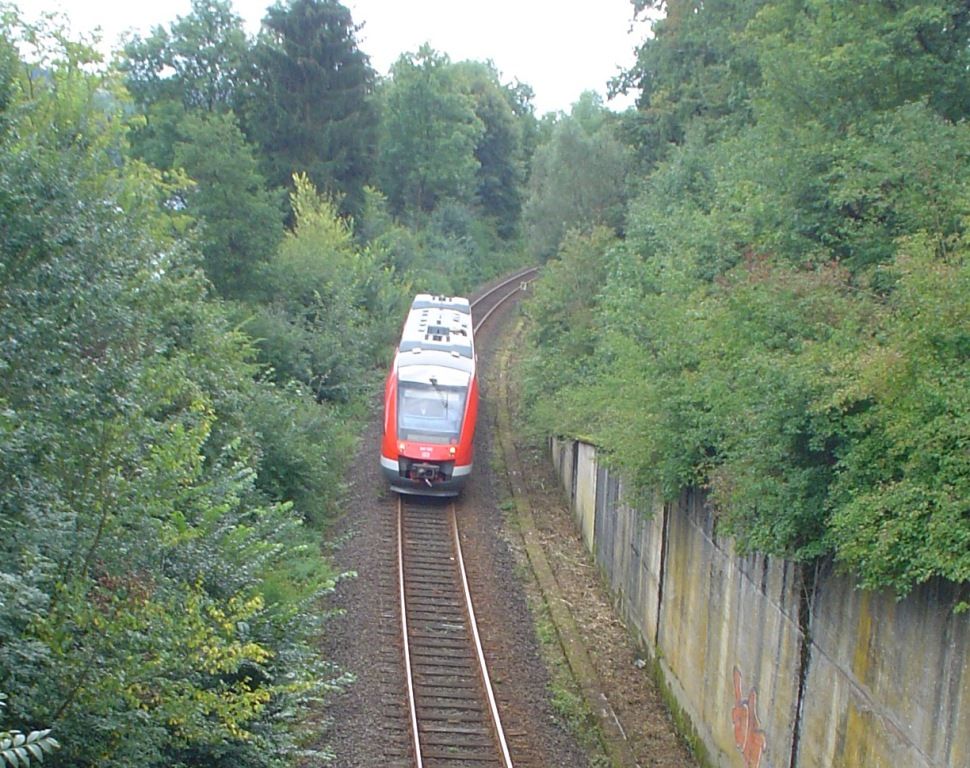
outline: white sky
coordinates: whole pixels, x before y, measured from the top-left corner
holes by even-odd
[[[534,88],[536,112],[567,111],[583,91],[592,90],[606,97],[608,79],[634,64],[634,48],[646,37],[648,26],[640,21],[631,33],[633,9],[629,0],[453,0],[341,0],[351,11],[354,21],[365,26],[357,36],[362,51],[370,56],[372,65],[382,76],[402,52],[415,52],[424,41],[456,61],[468,59],[493,61],[505,83],[518,79]],[[89,32],[99,26],[107,49],[114,48],[122,31],[132,28],[143,36],[159,23],[166,27],[178,17],[187,15],[192,8],[188,0],[12,0],[30,20],[43,11],[63,11],[71,21],[74,33]],[[251,33],[257,31],[260,19],[273,0],[233,0],[233,5]],[[633,95],[608,102],[609,107],[620,110],[633,103]]]

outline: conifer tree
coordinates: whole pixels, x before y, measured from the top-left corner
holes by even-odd
[[[251,52],[251,64],[242,112],[247,132],[266,158],[266,172],[272,184],[286,186],[294,173],[306,173],[317,188],[341,200],[343,211],[357,214],[363,208],[363,189],[371,174],[378,116],[372,98],[376,77],[367,57],[359,48],[356,37],[358,30],[347,8],[335,0],[294,0],[269,7],[263,22],[263,30]]]

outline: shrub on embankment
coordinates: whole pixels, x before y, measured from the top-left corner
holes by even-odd
[[[0,761],[24,765],[41,759],[54,766],[279,766],[324,759],[320,729],[307,713],[344,680],[317,647],[328,613],[322,598],[339,578],[320,549],[364,420],[374,417],[365,400],[379,380],[413,290],[464,290],[506,268],[514,253],[475,207],[444,202],[413,230],[383,212],[380,191],[360,188],[366,223],[359,229],[304,175],[293,176],[289,226],[284,226],[281,190],[267,186],[258,155],[229,106],[227,86],[238,86],[242,22],[225,3],[196,2],[189,15],[127,50],[124,73],[68,34],[56,18],[26,25],[12,6],[0,7],[0,704]],[[182,66],[197,53],[201,30],[215,34],[205,67]]]
[[[726,2],[737,14],[701,11],[684,17],[672,3],[654,38],[641,47],[641,76],[649,76],[637,119],[642,136],[675,122],[680,131],[658,156],[657,145],[640,145],[645,164],[641,190],[628,209],[625,239],[576,234],[565,241],[530,303],[533,357],[528,366],[528,398],[538,431],[589,437],[642,486],[660,488],[670,497],[689,484],[709,488],[722,522],[742,548],[802,560],[832,554],[868,587],[890,586],[901,594],[937,575],[959,584],[970,579],[970,366],[970,135],[959,72],[966,63],[968,20],[954,3],[909,2],[894,10],[876,2],[842,5]],[[683,112],[687,99],[723,97],[731,87],[734,99]],[[689,60],[687,41],[709,40],[711,55]]]
[[[76,766],[281,765],[299,744],[298,715],[335,680],[315,649],[321,618],[317,600],[337,578],[319,554],[319,534],[304,525],[304,511],[260,480],[279,460],[258,430],[279,429],[282,416],[317,404],[258,376],[250,341],[231,324],[221,303],[211,299],[197,257],[181,234],[179,214],[163,204],[172,192],[158,173],[126,155],[124,96],[111,76],[91,71],[90,51],[80,45],[53,45],[45,72],[20,60],[6,14],[0,44],[0,688],[5,696],[4,723],[26,731],[50,726],[61,747],[46,756],[47,764]],[[338,428],[324,418],[314,440],[332,438]],[[39,758],[23,745],[17,765]]]

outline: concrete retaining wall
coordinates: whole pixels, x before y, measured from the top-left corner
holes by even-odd
[[[966,614],[955,615],[952,608],[960,600],[956,587],[938,581],[919,589],[898,603],[891,595],[857,590],[846,576],[827,572],[817,583],[811,626],[813,642],[807,672],[805,706],[801,722],[803,744],[799,751],[798,768],[826,768],[839,765],[896,768],[900,766],[970,768],[970,620]]]
[[[898,602],[889,594],[856,591],[850,579],[827,568],[811,569],[781,559],[737,555],[731,539],[717,534],[716,519],[700,491],[688,491],[675,503],[650,502],[637,509],[628,498],[621,479],[597,463],[593,445],[554,440],[553,458],[586,544],[610,584],[621,616],[652,651],[670,688],[718,768],[970,768],[970,616],[952,612],[961,595],[953,585],[931,584]]]

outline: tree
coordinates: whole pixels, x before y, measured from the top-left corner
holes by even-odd
[[[961,0],[906,0],[890,3],[872,0],[844,5],[805,0],[796,3],[769,3],[752,21],[746,32],[737,38],[757,59],[763,79],[760,96],[772,111],[781,110],[789,121],[814,121],[834,132],[845,130],[861,118],[924,100],[930,109],[953,123],[970,114],[964,73],[970,60],[970,11]]]
[[[373,99],[375,74],[366,55],[359,49],[356,37],[359,28],[354,25],[350,11],[336,0],[293,0],[270,7],[263,21],[263,30],[251,52],[246,92],[242,110],[245,132],[259,147],[266,164],[266,174],[272,184],[286,187],[294,173],[306,173],[316,187],[339,201],[342,211],[357,215],[363,208],[363,189],[372,176],[378,116]]]
[[[143,106],[169,101],[179,102],[186,111],[226,112],[232,109],[238,94],[240,72],[248,45],[241,17],[233,12],[230,0],[192,0],[190,15],[176,19],[167,30],[158,25],[146,40],[134,35],[125,44],[120,64],[128,88],[137,103]]]
[[[537,149],[532,162],[532,171],[528,184],[528,195],[523,210],[523,222],[530,250],[537,258],[545,259],[554,255],[567,232],[572,229],[588,232],[597,226],[608,226],[619,234],[623,228],[624,208],[627,196],[626,180],[630,165],[630,151],[614,137],[612,124],[594,93],[576,105],[574,112],[584,118],[583,122],[571,115],[560,118],[552,129],[550,139]]]
[[[209,301],[196,254],[176,236],[181,223],[160,173],[128,155],[124,118],[132,109],[118,83],[60,31],[43,70],[34,60],[21,62],[0,119],[10,129],[0,133],[0,546],[0,679],[14,723],[51,723],[61,745],[55,759],[72,766],[251,766],[279,764],[296,746],[290,716],[333,682],[311,643],[320,619],[309,607],[334,579],[291,502],[270,498],[255,480],[265,466],[260,438],[249,424],[245,405],[269,385],[256,382],[250,341],[230,325],[221,303]],[[2,18],[0,51],[23,36],[14,18]],[[14,754],[31,744],[43,750],[40,738],[14,736]]]
[[[970,336],[967,272],[970,203],[966,73],[970,14],[965,3],[947,0],[835,3],[818,0],[669,0],[663,3],[637,0],[637,8],[664,6],[668,15],[642,47],[635,73],[643,90],[638,138],[646,172],[626,210],[623,246],[610,249],[601,291],[568,311],[569,326],[535,333],[531,409],[546,431],[588,435],[642,488],[672,497],[691,483],[708,490],[722,530],[734,535],[738,547],[803,560],[829,556],[854,570],[860,585],[892,588],[900,595],[933,578],[965,583],[970,576],[966,498],[970,481],[967,340]],[[536,314],[545,324],[575,289],[573,240],[552,268]],[[538,235],[563,207],[532,208],[537,196],[528,200],[525,215]],[[537,153],[532,180],[548,183],[545,147]],[[575,222],[588,213],[586,202],[575,205]]]
[[[642,159],[649,166],[666,156],[671,146],[683,143],[688,125],[702,123],[712,132],[731,131],[751,120],[751,91],[759,85],[761,75],[757,60],[746,46],[739,44],[739,34],[770,0],[632,0],[637,13],[662,8],[665,12],[662,18],[653,23],[653,33],[637,50],[637,63],[619,78],[614,87],[624,90],[639,90],[637,118],[629,128],[638,138],[637,145]]]
[[[281,206],[259,171],[254,151],[240,130],[233,109],[239,98],[239,80],[248,45],[240,17],[233,13],[227,0],[193,0],[192,13],[175,21],[168,30],[159,27],[145,40],[135,37],[127,42],[121,63],[126,85],[143,111],[144,121],[133,121],[132,140],[135,153],[154,166],[177,176],[184,171],[190,178],[170,201],[195,219],[206,273],[222,296],[238,298],[245,294],[258,264],[268,260],[283,234]]]
[[[285,237],[275,256],[262,271],[264,308],[246,326],[256,337],[264,359],[269,362],[276,380],[283,384],[291,380],[302,382],[320,401],[347,402],[359,393],[364,384],[362,370],[387,340],[383,335],[388,315],[399,317],[388,309],[402,305],[402,295],[390,284],[391,272],[378,262],[374,251],[357,247],[350,224],[340,215],[334,202],[318,192],[307,176],[297,175],[290,203],[295,217],[294,227]]]
[[[526,121],[532,116],[529,112],[520,117],[515,111],[522,106],[516,100],[518,94],[501,84],[493,65],[467,61],[455,65],[464,90],[473,98],[476,116],[484,127],[474,152],[478,165],[478,186],[475,199],[480,211],[497,222],[499,233],[506,238],[517,230],[521,212],[524,180],[523,135]]]
[[[185,211],[196,218],[200,225],[199,239],[206,272],[222,296],[237,298],[255,294],[259,266],[270,260],[283,236],[281,207],[273,194],[266,189],[251,147],[247,145],[233,115],[229,114],[188,114],[178,125],[178,139],[174,146],[173,165],[185,170],[193,183],[184,192]]]
[[[472,203],[478,190],[478,173],[481,167],[475,153],[485,128],[475,111],[475,102],[463,89],[449,58],[425,45],[415,54],[403,54],[392,67],[390,80],[384,85],[382,96],[383,117],[380,144],[380,181],[392,211],[397,214],[427,214],[444,200]]]
[[[545,430],[563,430],[577,427],[576,417],[584,430],[589,423],[571,408],[570,390],[588,379],[602,332],[599,326],[599,293],[591,287],[604,284],[609,274],[609,252],[619,244],[614,234],[605,228],[599,227],[584,235],[574,231],[567,234],[556,258],[546,264],[542,281],[537,282],[534,295],[525,308],[529,322],[529,344],[541,352],[529,356],[524,367],[524,397],[531,422]]]
[[[32,760],[43,762],[45,754],[49,754],[60,746],[56,739],[50,735],[50,729],[32,730],[26,734],[16,730],[0,730],[0,765],[7,765],[13,768],[29,768]],[[6,707],[6,694],[0,692],[0,712]]]
[[[901,241],[893,270],[896,281],[891,295],[876,315],[873,342],[858,354],[835,362],[841,383],[831,405],[833,418],[847,436],[840,458],[830,504],[834,547],[838,558],[855,570],[864,586],[876,588],[889,584],[899,595],[937,575],[956,583],[970,582],[970,517],[966,514],[970,491],[970,386],[970,248],[965,237],[951,242],[943,259],[934,237],[923,235]]]

